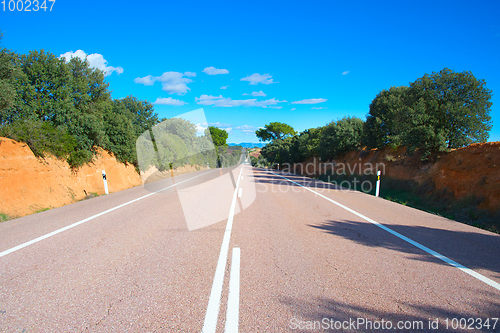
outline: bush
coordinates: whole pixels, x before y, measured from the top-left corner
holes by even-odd
[[[44,157],[46,152],[53,154],[58,158],[65,158],[73,152],[77,145],[75,138],[68,133],[64,127],[56,127],[47,122],[44,122],[40,120],[23,120],[11,124],[0,126],[0,136],[7,137],[20,142],[25,142],[31,149],[35,156],[40,157]]]
[[[73,151],[69,156],[67,160],[68,163],[72,169],[76,169],[92,161],[93,157],[93,156],[92,152],[84,150],[76,150],[78,151]]]

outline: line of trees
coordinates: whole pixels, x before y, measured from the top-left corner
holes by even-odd
[[[419,149],[423,161],[434,151],[445,152],[451,149],[463,147],[473,143],[484,142],[488,139],[492,124],[490,115],[492,91],[487,88],[484,80],[478,80],[470,71],[456,72],[446,68],[438,72],[427,74],[406,86],[394,87],[380,92],[371,103],[366,121],[355,117],[345,117],[321,127],[308,129],[298,134],[288,125],[280,123],[271,123],[255,132],[260,141],[271,141],[262,150],[261,154],[265,160],[254,160],[254,164],[298,163],[316,155],[325,160],[333,159],[349,151],[359,150],[363,147],[374,148],[382,148],[386,146],[399,147],[406,147],[409,154]]]
[[[115,154],[119,161],[135,165],[138,171],[145,170],[151,165],[156,165],[161,171],[187,164],[204,166],[208,163],[210,167],[223,167],[236,164],[240,158],[243,147],[228,147],[226,143],[229,134],[224,130],[214,127],[207,128],[205,135],[197,136],[196,125],[188,121],[175,118],[161,120],[150,102],[131,96],[119,99],[112,99],[103,71],[90,67],[88,61],[74,58],[68,61],[43,50],[31,51],[27,54],[18,54],[4,48],[0,50],[0,136],[27,143],[36,156],[43,156],[48,153],[67,160],[71,167],[75,168],[92,161],[99,147]]]
[[[89,67],[89,62],[74,57],[68,62],[47,51],[31,51],[27,54],[17,54],[4,48],[0,52],[0,135],[26,142],[37,156],[43,156],[47,151],[61,158],[66,158],[72,167],[77,167],[92,160],[98,146],[114,153],[120,161],[137,165],[135,141],[146,130],[159,122],[158,116],[154,111],[153,105],[147,101],[142,101],[132,96],[115,100],[111,98],[107,83],[101,70]]]

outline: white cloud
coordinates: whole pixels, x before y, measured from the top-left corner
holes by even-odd
[[[228,86],[223,86],[219,88],[225,90],[226,90],[229,86],[227,85]]]
[[[323,110],[321,109],[326,109],[329,107],[313,107],[310,109]]]
[[[227,74],[230,72],[226,69],[218,69],[214,67],[208,67],[204,69],[203,72],[209,75]]]
[[[167,98],[157,98],[157,100],[152,104],[159,105],[166,105],[177,106],[181,106],[187,104],[186,102],[169,97]]]
[[[350,71],[345,71],[341,74],[343,75],[347,75],[349,72]]]
[[[289,111],[293,111],[297,109],[296,108],[293,108]]]
[[[327,99],[321,98],[315,98],[311,99],[306,99],[299,101],[292,102],[292,104],[315,104],[322,103],[327,101]]]
[[[247,125],[244,125],[236,127],[236,130],[238,130],[246,134],[251,134],[255,132],[255,127],[253,126]]]
[[[208,128],[208,126],[202,126],[205,124],[198,123],[200,124],[196,124],[196,130],[198,135],[203,135],[206,128]]]
[[[268,74],[263,74],[263,75],[256,73],[253,74],[248,76],[244,78],[240,79],[240,81],[248,81],[250,85],[256,85],[259,83],[266,84],[266,85],[274,83],[279,83],[277,82],[273,82],[272,76]]]
[[[138,78],[134,79],[134,82],[137,83],[142,84],[146,86],[149,86],[154,84],[155,82],[155,78],[150,75],[147,76],[142,78]]]
[[[195,100],[197,104],[206,105],[212,105],[218,107],[240,107],[238,106],[247,107],[278,108],[283,108],[280,106],[275,106],[279,103],[286,102],[288,101],[281,101],[274,98],[262,101],[257,101],[257,99],[233,100],[230,98],[223,97],[222,95],[218,96],[206,95],[205,94],[198,97],[200,98],[196,97]]]
[[[207,125],[217,127],[219,128],[230,127],[233,125],[224,123],[216,122],[214,123],[210,123]]]
[[[150,75],[142,78],[135,78],[133,82],[149,86],[157,82],[162,82],[162,90],[170,94],[176,94],[181,95],[186,93],[191,89],[186,85],[194,81],[188,78],[196,76],[196,73],[192,72],[187,72],[183,73],[170,71],[171,72],[165,72],[160,76],[154,77]]]
[[[88,55],[82,50],[78,50],[75,52],[70,51],[60,55],[59,59],[64,58],[67,63],[73,58],[78,58],[82,60],[87,59],[90,67],[99,69],[103,71],[105,78],[115,72],[119,75],[124,71],[122,67],[118,66],[119,67],[108,66],[108,62],[104,59],[102,55],[96,53]]]
[[[264,97],[268,96],[262,91],[258,91],[260,92],[253,92],[250,94],[246,93],[242,94],[245,96],[249,96],[250,95],[256,97]]]

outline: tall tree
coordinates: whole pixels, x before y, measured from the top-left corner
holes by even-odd
[[[438,73],[434,72],[430,75],[426,74],[408,87],[393,87],[378,94],[370,105],[370,109],[365,126],[365,143],[372,147],[381,147],[387,144],[402,145],[406,146],[411,150],[418,148],[425,150],[425,156],[432,150],[438,150],[442,151],[452,148],[458,148],[474,142],[483,142],[487,140],[491,126],[491,90],[487,89],[484,80],[478,80],[469,72],[456,73],[446,68]]]
[[[0,51],[0,125],[8,121],[7,113],[7,109],[13,107],[16,97],[16,92],[14,86],[14,71],[15,69],[13,63],[15,55],[7,49],[3,48]],[[3,35],[3,33],[0,33],[0,45]]]
[[[293,136],[297,133],[293,128],[293,127],[287,124],[278,122],[272,122],[268,124],[263,128],[259,129],[255,132],[260,141],[266,141],[281,140],[285,138]]]
[[[410,88],[405,86],[393,87],[387,90],[383,90],[378,94],[370,104],[364,131],[364,141],[363,143],[371,147],[382,147],[387,144],[401,145],[409,116],[412,111],[409,109],[408,92]]]
[[[345,117],[342,119],[331,123],[325,126],[322,130],[319,145],[320,155],[324,160],[334,158],[342,154],[353,150],[357,150],[361,148],[361,142],[363,134],[363,120],[356,117]]]
[[[206,134],[209,133],[215,146],[219,147],[221,146],[225,146],[227,141],[228,135],[227,131],[224,130],[213,126],[209,126],[205,131]]]
[[[21,98],[28,114],[37,119],[44,121],[50,121],[57,122],[56,118],[63,112],[74,109],[74,105],[71,96],[71,74],[63,59],[58,59],[53,53],[42,51],[31,51],[26,55],[20,55],[20,66],[25,75],[25,82],[21,83],[27,87],[21,93]]]
[[[487,88],[485,80],[478,80],[470,71],[458,72],[458,73],[446,68],[438,72],[434,72],[430,75],[426,74],[421,78],[410,84],[411,93],[414,101],[423,100],[422,106],[430,118],[436,132],[443,136],[448,148],[458,148],[474,142],[484,142],[488,139],[492,124],[490,113],[492,104],[492,91]]]
[[[123,112],[131,121],[134,127],[137,138],[143,133],[148,130],[159,122],[158,115],[154,112],[154,108],[153,104],[145,100],[140,100],[133,96],[130,95],[122,99],[114,100],[114,102],[117,106],[125,108],[129,112]]]

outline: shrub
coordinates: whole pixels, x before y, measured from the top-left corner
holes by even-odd
[[[78,150],[72,152],[67,159],[68,163],[72,169],[76,169],[83,165],[88,163],[92,161],[93,157],[93,156],[92,152],[84,150]]]
[[[64,158],[73,152],[77,145],[75,138],[68,133],[64,127],[56,127],[47,122],[44,122],[40,120],[23,120],[11,124],[0,126],[0,136],[7,137],[20,142],[25,142],[31,149],[35,156],[40,157],[44,157],[47,152],[52,154],[59,158]]]

